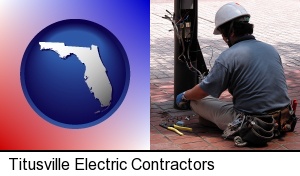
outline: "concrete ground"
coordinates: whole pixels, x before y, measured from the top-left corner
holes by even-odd
[[[294,132],[287,133],[284,137],[278,139],[274,139],[264,147],[236,147],[232,140],[226,140],[221,137],[222,132],[216,128],[207,127],[199,123],[198,117],[191,111],[181,111],[173,108],[174,68],[174,33],[169,31],[172,27],[171,22],[160,17],[167,14],[166,10],[174,12],[174,4],[173,0],[151,0],[150,9],[150,65],[151,113],[150,118],[151,150],[295,150],[300,149],[300,123],[297,124]],[[300,0],[291,0],[253,1],[239,0],[238,3],[245,7],[251,15],[250,22],[254,24],[254,35],[257,39],[271,44],[278,50],[281,55],[287,81],[290,98],[300,101],[300,25],[299,21],[300,15]],[[212,34],[214,27],[214,16],[217,10],[224,4],[230,1],[198,0],[198,39],[208,68],[212,67],[215,60],[221,52],[225,50],[227,46],[220,36],[216,36]],[[193,128],[193,132],[184,132],[183,137],[173,132],[160,127],[159,124],[168,120],[171,121],[183,120],[187,126]],[[231,97],[228,92],[224,92],[220,98],[225,100],[230,101]],[[300,106],[295,114],[300,118]]]

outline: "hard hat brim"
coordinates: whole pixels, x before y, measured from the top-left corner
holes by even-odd
[[[216,27],[213,32],[214,35],[220,35],[221,33]]]
[[[222,33],[218,30],[218,26],[219,27],[228,22],[239,18],[245,16],[249,16],[250,18],[250,14],[243,14],[241,15],[236,17],[232,19],[230,19],[227,21],[225,21],[217,26],[215,28],[213,32],[214,35],[219,35]]]

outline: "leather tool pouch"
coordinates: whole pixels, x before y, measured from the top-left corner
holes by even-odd
[[[273,115],[273,117],[275,120],[275,128],[274,133],[276,137],[281,135],[282,134],[286,132],[290,132],[294,131],[297,122],[297,118],[294,111],[289,107],[287,107],[283,109],[269,114]]]
[[[275,121],[272,115],[266,115],[248,116],[242,115],[239,117],[234,121],[228,125],[227,129],[225,129],[222,136],[225,138],[234,138],[235,145],[240,147],[244,146],[248,144],[259,146],[264,145],[271,140],[274,136],[274,129]]]
[[[272,116],[273,115],[265,115],[261,116],[248,116],[246,121],[242,126],[241,131],[240,129],[239,135],[243,140],[254,145],[264,145],[272,139],[274,135],[274,127],[275,121]]]

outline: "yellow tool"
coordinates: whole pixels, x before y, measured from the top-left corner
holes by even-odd
[[[173,127],[174,127],[174,128],[179,130],[192,132],[192,128],[180,126],[173,124],[175,125],[170,126]]]
[[[192,132],[192,128],[184,127],[173,124],[174,125],[167,125],[166,121],[165,123],[161,123],[160,126],[162,126],[162,127],[167,129],[173,131],[181,136],[184,135],[183,133],[179,131],[179,130]]]

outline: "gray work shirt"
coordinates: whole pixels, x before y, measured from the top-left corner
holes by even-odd
[[[251,114],[264,113],[268,111],[281,108],[286,106],[290,103],[284,71],[282,65],[281,59],[275,48],[268,44],[255,40],[253,36],[252,38],[238,42],[221,54],[216,60],[213,67],[207,76],[199,85],[204,91],[214,97],[218,98],[224,90],[228,89],[233,97],[233,103],[236,110]]]

